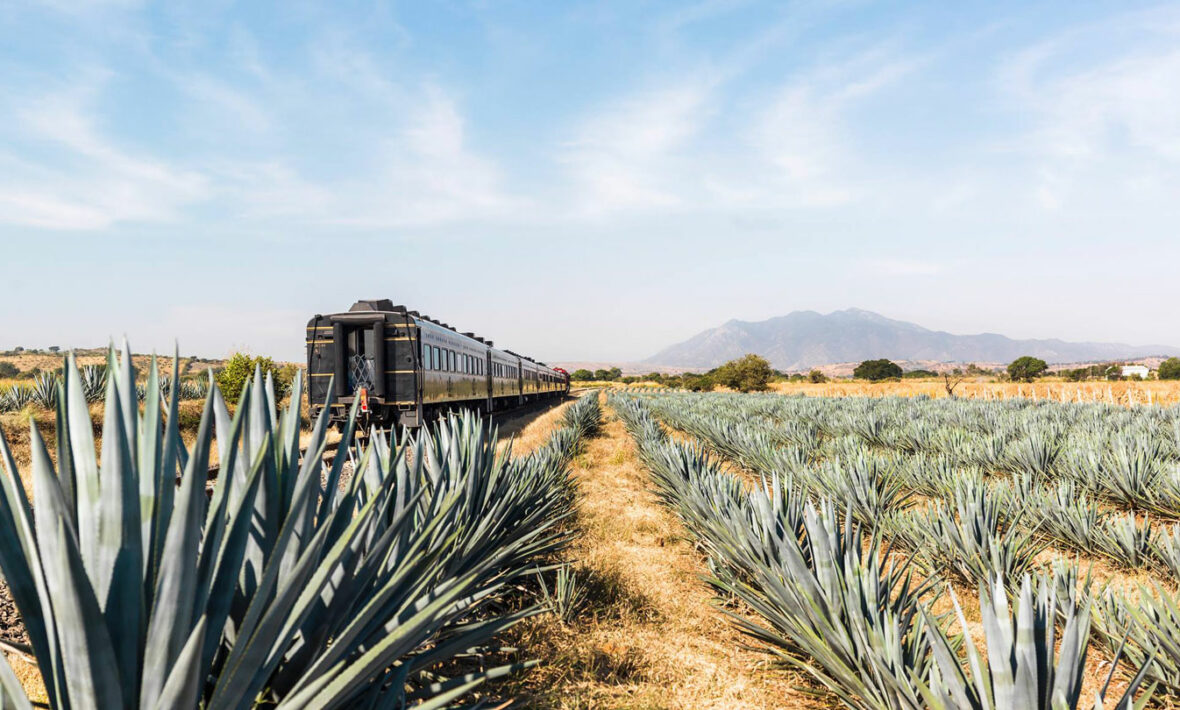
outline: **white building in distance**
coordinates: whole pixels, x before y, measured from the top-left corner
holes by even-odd
[[[1149,368],[1143,365],[1126,365],[1121,367],[1121,377],[1138,377],[1142,379],[1147,379],[1149,372]]]

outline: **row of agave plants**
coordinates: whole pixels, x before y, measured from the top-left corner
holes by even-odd
[[[805,454],[832,449],[863,448],[932,457],[952,465],[989,472],[1025,473],[1035,478],[1069,480],[1095,495],[1131,509],[1180,518],[1180,476],[1175,475],[1180,457],[1180,408],[1145,407],[1127,408],[1103,404],[1083,404],[1022,400],[991,401],[917,398],[861,398],[833,399],[792,397],[744,396],[734,406],[710,395],[683,395],[676,405],[724,421],[763,424],[772,442],[787,445]]]
[[[686,401],[674,395],[647,399],[669,423],[697,435],[717,452],[762,475],[783,478],[814,496],[834,496],[862,522],[889,538],[893,544],[910,549],[928,571],[980,586],[997,570],[1011,579],[1033,569],[1042,552],[1051,546],[1107,560],[1125,568],[1157,570],[1173,580],[1180,579],[1180,527],[1161,528],[1131,513],[1117,513],[1079,490],[1073,481],[1057,482],[1029,471],[987,479],[979,467],[956,468],[949,460],[920,453],[907,455],[855,440],[830,441],[802,456],[796,447],[775,448],[773,431],[758,425],[756,417],[742,417],[742,398],[731,398],[741,421],[723,421],[676,405]],[[1113,648],[1130,636],[1127,654],[1140,665],[1153,658],[1148,674],[1173,693],[1180,693],[1180,648],[1168,640],[1180,634],[1180,614],[1174,594],[1154,581],[1130,600],[1120,592],[1100,593],[1097,627]],[[916,496],[933,499],[924,507],[914,505]]]
[[[1092,627],[1092,606],[1088,587],[1068,568],[1023,577],[1018,583],[993,568],[978,589],[985,652],[981,652],[972,638],[950,631],[950,619],[933,612],[924,600],[937,597],[938,579],[917,575],[911,560],[902,561],[883,545],[883,534],[857,518],[854,501],[834,496],[818,497],[786,477],[771,476],[752,486],[728,471],[699,442],[670,439],[643,400],[617,394],[611,403],[633,437],[663,501],[677,513],[708,555],[712,583],[721,594],[738,598],[757,615],[758,622],[734,613],[738,626],[779,653],[783,660],[813,677],[848,707],[893,710],[925,708],[1076,708],[1080,702]],[[1097,695],[1096,707],[1143,707],[1152,697],[1154,685],[1139,692],[1148,667],[1145,662],[1118,696],[1107,698],[1119,654]],[[949,589],[959,630],[969,626],[953,591]]]
[[[1084,554],[1102,557],[1120,566],[1135,569],[1156,569],[1180,580],[1180,526],[1160,527],[1134,510],[1121,512],[1115,496],[1100,494],[1060,472],[1051,476],[1024,468],[1009,476],[998,475],[979,464],[958,463],[950,456],[875,446],[855,436],[825,437],[808,447],[783,443],[777,425],[743,411],[750,400],[732,396],[730,409],[717,409],[727,395],[713,395],[706,409],[696,397],[669,396],[651,397],[652,406],[667,421],[708,443],[715,451],[762,475],[788,475],[811,490],[837,491],[844,498],[855,502],[854,511],[866,524],[887,526],[903,541],[939,557],[968,546],[978,554],[967,566],[949,561],[943,566],[960,570],[973,569],[976,581],[983,579],[994,546],[1009,572],[1022,572],[1049,543]],[[1117,488],[1124,475],[1134,478],[1137,466],[1111,467],[1103,489]],[[935,499],[935,504],[916,516],[906,511],[916,495]],[[1175,478],[1174,463],[1159,463],[1160,476]],[[947,540],[963,540],[963,545],[948,548]],[[827,400],[838,406],[847,400]],[[806,427],[806,423],[793,423],[796,429]]]
[[[19,411],[30,405],[36,405],[46,409],[56,408],[60,377],[50,373],[40,373],[28,384],[15,384],[0,393],[0,413]],[[79,371],[80,390],[86,402],[91,403],[101,402],[106,394],[107,373],[110,365],[85,365]],[[177,395],[181,400],[197,400],[206,398],[209,391],[209,381],[204,378],[181,379],[176,389]],[[174,379],[162,375],[157,382],[160,398],[167,399],[171,397]],[[146,382],[135,386],[137,401],[144,402],[148,392]]]
[[[1037,532],[1040,537],[1077,552],[1101,556],[1125,568],[1156,568],[1180,580],[1180,526],[1151,525],[1150,516],[1174,519],[1180,490],[1180,471],[1177,461],[1162,452],[1162,443],[1118,437],[1108,439],[1109,449],[1086,454],[1087,467],[1061,462],[1050,468],[1033,464],[998,467],[957,457],[953,451],[933,451],[885,445],[851,434],[817,434],[815,420],[781,423],[756,415],[765,398],[671,396],[653,398],[652,402],[662,416],[748,468],[762,473],[791,471],[818,484],[869,489],[862,496],[871,496],[858,509],[866,520],[881,520],[884,507],[902,507],[913,494],[942,499],[962,511],[963,501],[988,496],[1000,498],[992,508],[993,528],[1000,522]],[[847,400],[811,400],[808,407],[847,407]],[[784,432],[808,431],[788,443]],[[1023,545],[1023,537],[1010,538],[1034,555],[1037,549]],[[882,433],[876,440],[897,439],[896,435]],[[914,419],[922,418],[920,407],[911,411]],[[1045,408],[1079,406],[1044,403]],[[1106,409],[1117,418],[1122,409]],[[912,408],[910,399],[897,402]],[[1000,482],[987,487],[988,479]],[[995,475],[1006,470],[1011,476]]]
[[[216,384],[209,388],[196,440],[186,447],[177,426],[179,392],[164,402],[154,359],[141,412],[131,360],[126,351],[107,376],[101,458],[95,448],[82,376],[70,358],[57,391],[56,464],[36,428],[32,428],[31,474],[35,505],[28,500],[8,445],[0,435],[0,567],[20,613],[52,708],[228,708],[445,707],[487,680],[523,668],[524,662],[487,667],[479,650],[501,631],[541,609],[533,605],[508,613],[502,600],[541,562],[560,551],[570,539],[563,521],[573,510],[575,491],[568,465],[595,410],[585,404],[541,447],[523,458],[497,454],[495,427],[474,414],[451,415],[417,435],[394,441],[376,432],[355,459],[355,474],[344,481],[346,455],[323,464],[329,422],[321,415],[300,453],[300,376],[288,405],[279,411],[272,380],[256,372],[232,417]],[[8,663],[0,663],[0,707],[32,707]],[[206,470],[215,454],[222,472],[207,497]],[[356,410],[342,433],[351,441]]]

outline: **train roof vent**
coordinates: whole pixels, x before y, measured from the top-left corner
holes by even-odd
[[[405,314],[408,311],[404,305],[396,305],[391,308],[392,311]]]
[[[494,347],[494,342],[491,340],[485,340],[484,342],[490,347]]]
[[[474,339],[476,337],[474,333],[472,332],[466,332],[462,333],[465,337],[472,338]]]
[[[415,317],[419,317],[420,313],[416,310],[412,310],[408,312],[408,315]]]
[[[359,300],[350,307],[349,312],[389,312],[395,310],[391,300],[389,299],[369,299],[365,300]]]

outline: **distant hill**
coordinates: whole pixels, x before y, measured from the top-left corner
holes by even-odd
[[[664,349],[643,362],[652,365],[703,369],[710,368],[747,353],[756,353],[767,358],[777,370],[799,370],[832,363],[858,362],[865,359],[884,357],[896,360],[955,362],[1008,362],[1022,355],[1032,355],[1053,363],[1127,359],[1179,353],[1179,348],[1161,345],[1134,346],[1114,343],[1070,342],[1054,339],[1018,340],[994,333],[959,335],[928,329],[915,324],[891,319],[869,311],[853,308],[825,314],[811,311],[800,311],[758,322],[732,320]]]

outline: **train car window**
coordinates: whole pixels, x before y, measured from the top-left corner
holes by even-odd
[[[434,348],[434,370],[440,370],[443,368],[442,361],[442,352],[440,347],[436,346]]]
[[[448,367],[448,371],[455,371],[455,353],[449,349],[447,352]]]

